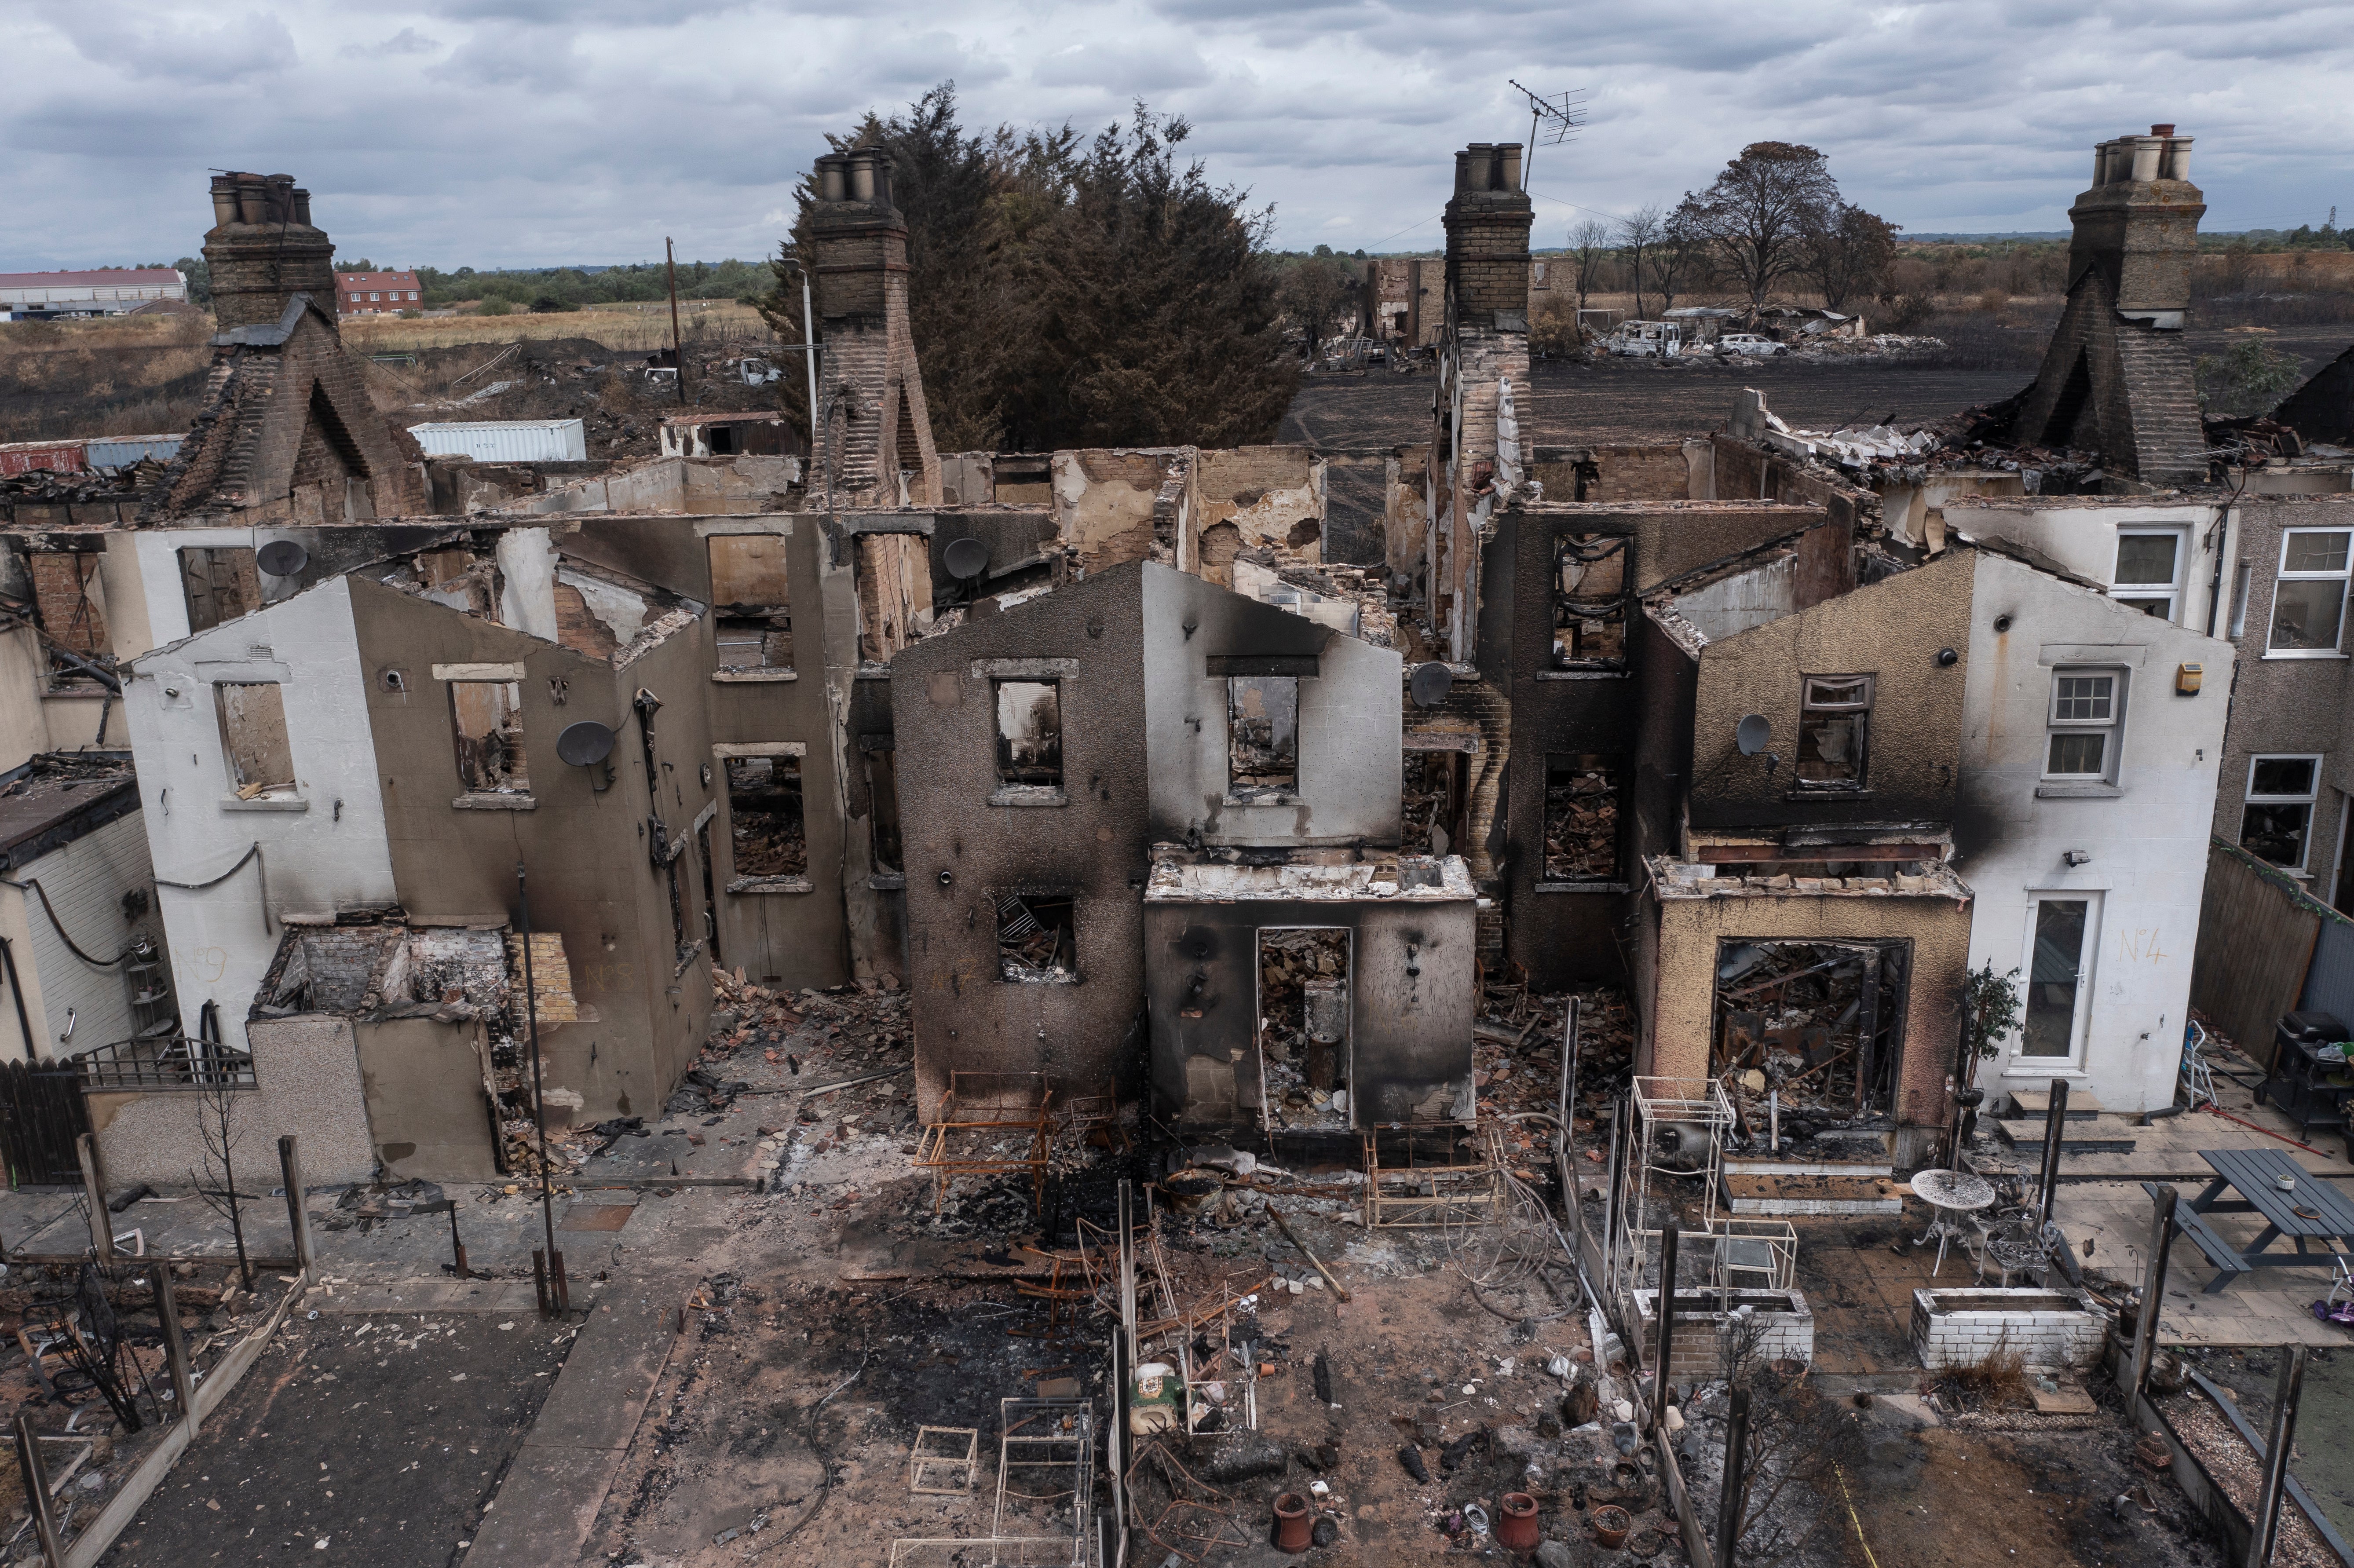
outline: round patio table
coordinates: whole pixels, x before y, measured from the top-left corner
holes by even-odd
[[[1988,1208],[1995,1202],[1996,1193],[1988,1181],[1973,1173],[1941,1169],[1919,1171],[1912,1180],[1913,1192],[1931,1206],[1934,1217],[1929,1229],[1913,1245],[1923,1245],[1934,1237],[1938,1243],[1937,1261],[1933,1269],[1933,1278],[1941,1271],[1950,1240],[1967,1235],[1958,1216]]]

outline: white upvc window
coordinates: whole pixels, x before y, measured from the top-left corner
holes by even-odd
[[[2306,868],[2322,756],[2318,754],[2260,755],[2251,758],[2244,803],[2241,846],[2251,853],[2289,871],[2301,872]]]
[[[2059,668],[2052,674],[2042,776],[2047,780],[2081,783],[2115,783],[2121,746],[2121,728],[2126,693],[2126,673],[2119,669]]]
[[[2349,577],[2349,542],[2354,542],[2354,530],[2292,529],[2284,533],[2267,649],[2273,657],[2328,657],[2340,652]]]
[[[2167,621],[2177,622],[2179,619],[2189,550],[2185,535],[2179,529],[2119,530],[2111,595],[2120,602]]]

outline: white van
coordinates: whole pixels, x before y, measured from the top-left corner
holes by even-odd
[[[1638,357],[1680,357],[1682,348],[1682,329],[1677,323],[1651,321],[1628,320],[1618,324],[1603,344],[1605,351],[1614,355]]]

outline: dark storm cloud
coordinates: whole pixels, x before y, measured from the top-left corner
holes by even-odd
[[[2098,140],[2171,120],[2193,135],[2212,229],[2317,222],[2334,201],[2354,210],[2343,6],[2250,10],[2202,2],[1824,4],[1767,10],[1734,0],[1694,0],[1671,11],[1520,0],[1449,7],[1368,0],[1153,0],[1123,5],[878,0],[856,8],[790,0],[398,0],[366,8],[283,3],[222,10],[186,0],[100,0],[19,25],[0,108],[11,221],[0,234],[0,267],[87,264],[192,253],[208,219],[204,171],[230,166],[295,172],[345,253],[450,268],[656,257],[667,233],[693,256],[767,254],[789,220],[794,181],[833,132],[954,78],[970,127],[1072,123],[1086,134],[1127,117],[1139,98],[1194,125],[1186,151],[1276,211],[1282,245],[1434,245],[1457,146],[1526,137],[1530,118],[1509,78],[1546,92],[1585,88],[1589,122],[1574,143],[1534,150],[1539,245],[1559,244],[1573,221],[1677,199],[1754,139],[1797,140],[1824,149],[1850,196],[1914,230],[2059,229]]]

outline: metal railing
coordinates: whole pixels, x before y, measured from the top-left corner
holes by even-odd
[[[218,1042],[175,1034],[109,1043],[71,1059],[85,1092],[133,1090],[164,1091],[244,1090],[259,1087],[252,1056]]]

